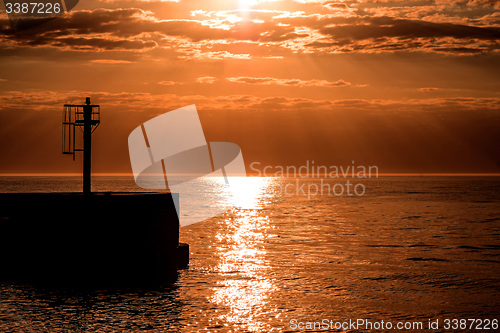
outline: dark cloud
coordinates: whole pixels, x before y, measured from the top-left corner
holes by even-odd
[[[313,79],[314,80],[291,79],[284,79],[269,77],[249,77],[243,76],[241,77],[231,77],[227,78],[230,82],[247,84],[264,85],[275,85],[291,87],[326,87],[330,88],[335,87],[347,87],[351,86],[358,87],[365,85],[354,85],[351,83],[341,79],[336,81],[332,81]]]
[[[4,47],[34,47],[45,46],[65,49],[88,50],[146,50],[160,46],[176,48],[175,42],[164,40],[169,37],[174,37],[180,40],[185,39],[191,42],[197,42],[213,40],[237,40],[269,42],[278,42],[308,36],[295,33],[293,27],[277,26],[273,23],[261,24],[246,21],[234,23],[233,27],[229,30],[218,27],[211,27],[207,22],[196,20],[157,20],[152,13],[137,9],[97,9],[93,11],[76,11],[47,23],[28,30],[17,31],[10,28],[7,20],[0,21],[0,40]]]
[[[370,17],[360,19],[354,24],[347,24],[323,27],[318,30],[322,33],[336,39],[345,39],[356,40],[371,39],[383,37],[418,38],[433,38],[450,37],[460,39],[500,40],[500,28],[496,27],[479,27],[462,25],[445,23],[436,23],[419,20],[410,20],[396,19],[388,17]]]
[[[484,113],[493,112],[500,115],[500,98],[482,98],[466,97],[417,99],[404,101],[384,99],[315,99],[300,97],[285,97],[281,96],[263,97],[251,95],[237,95],[215,96],[160,94],[123,92],[119,93],[103,92],[89,92],[69,91],[61,92],[32,90],[34,91],[5,91],[0,94],[0,111],[14,111],[19,112],[27,110],[59,112],[57,106],[68,102],[77,102],[84,96],[91,96],[92,100],[115,110],[163,112],[190,104],[197,104],[203,110],[231,112],[250,111],[259,111],[263,112],[276,111],[284,112],[298,110],[333,112],[351,111],[355,110],[368,112],[383,113],[426,112],[461,112]]]
[[[7,19],[0,20],[0,38],[3,48],[30,47],[51,47],[67,50],[113,50],[142,51],[157,48],[172,49],[179,53],[181,58],[203,58],[204,51],[208,58],[229,58],[233,56],[229,50],[231,44],[243,41],[253,43],[255,49],[259,47],[279,48],[294,52],[312,53],[420,51],[462,54],[487,53],[499,48],[500,28],[496,26],[478,26],[462,24],[433,22],[419,19],[404,19],[384,16],[384,17],[363,16],[351,14],[344,16],[317,14],[293,13],[284,11],[254,11],[247,19],[239,17],[237,12],[220,12],[216,19],[213,13],[203,13],[200,18],[160,20],[151,12],[135,8],[122,9],[98,9],[91,11],[76,11],[34,28],[21,31],[14,31],[9,27]],[[218,44],[225,45],[225,49],[219,49],[217,54],[208,49]],[[251,57],[250,51],[244,58]],[[235,54],[235,58],[243,58]]]

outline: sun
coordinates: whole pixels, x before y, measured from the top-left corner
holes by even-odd
[[[240,9],[244,10],[249,9],[254,6],[258,4],[260,2],[257,0],[238,0],[238,5],[239,9]]]

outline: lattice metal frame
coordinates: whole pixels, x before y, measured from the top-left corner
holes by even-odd
[[[76,127],[83,133],[84,121],[84,114],[83,109],[85,105],[81,105],[65,104],[63,109],[62,130],[62,153],[65,154],[73,155],[73,160],[75,160],[75,151],[83,151],[83,148],[76,148]],[[92,109],[91,115],[92,133],[93,133],[100,123],[100,105],[91,105]]]

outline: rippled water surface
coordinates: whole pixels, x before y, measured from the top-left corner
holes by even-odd
[[[240,190],[226,196],[236,206],[225,213],[200,223],[181,228],[181,240],[190,244],[191,255],[189,268],[181,271],[175,285],[146,289],[75,291],[4,283],[0,284],[0,332],[129,331],[133,330],[182,332],[217,331],[269,332],[290,330],[290,320],[315,321],[324,319],[341,320],[364,318],[374,320],[427,320],[431,318],[500,318],[500,177],[389,177],[355,182],[367,186],[364,196],[307,195],[308,185],[319,184],[319,179],[250,178],[241,180]],[[70,191],[79,189],[78,178],[4,178],[0,179],[3,191]],[[95,190],[137,191],[131,179],[116,177],[95,177]],[[346,182],[331,179],[326,182],[332,185]],[[288,183],[288,195],[282,194]]]

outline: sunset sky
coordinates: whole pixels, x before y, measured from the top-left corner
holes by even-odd
[[[99,173],[131,173],[126,140],[129,133],[146,120],[176,108],[196,103],[208,141],[228,141],[240,145],[246,165],[256,161],[266,165],[303,165],[307,159],[325,165],[377,165],[381,173],[500,173],[500,2],[492,0],[317,1],[216,0],[212,1],[84,0],[69,13],[35,28],[15,32],[11,29],[3,6],[0,21],[0,173],[80,172],[81,156],[74,162],[61,154],[61,114],[64,102],[81,103],[90,95],[93,103],[101,105],[102,123],[94,134],[93,169]]]

